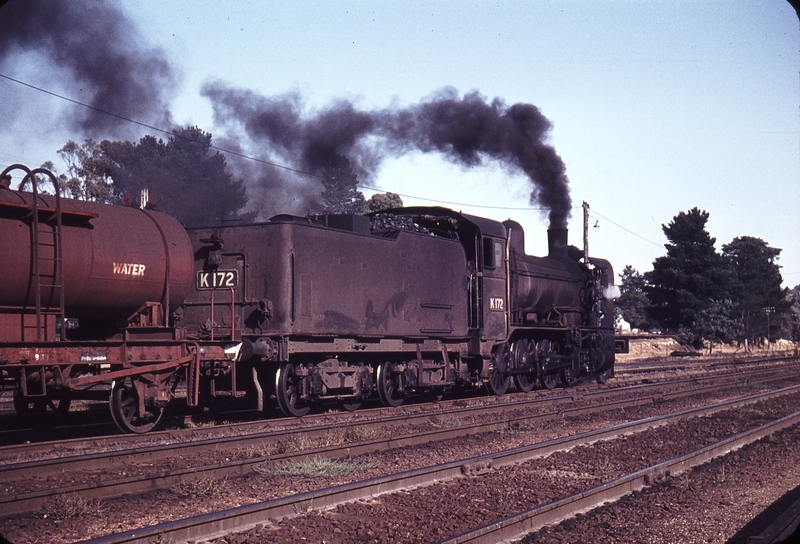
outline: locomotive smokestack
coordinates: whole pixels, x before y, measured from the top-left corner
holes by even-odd
[[[568,258],[568,229],[564,228],[550,228],[548,231],[548,246],[549,252],[548,256],[551,257]]]

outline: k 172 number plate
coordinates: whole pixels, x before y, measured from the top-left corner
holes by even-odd
[[[214,271],[197,271],[196,288],[199,290],[208,290],[221,288],[224,289],[232,288],[234,289],[238,287],[238,270],[216,270]]]

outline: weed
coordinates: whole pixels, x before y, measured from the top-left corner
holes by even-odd
[[[342,460],[332,459],[321,457],[313,457],[297,461],[291,460],[276,466],[269,466],[262,464],[254,466],[254,470],[263,474],[286,476],[302,476],[314,478],[329,478],[349,475],[377,467],[380,463],[374,459],[356,460],[350,458]]]
[[[724,464],[718,473],[714,475],[712,479],[714,483],[720,485],[730,481],[730,475],[726,474],[725,468]]]
[[[277,444],[263,444],[261,445],[252,445],[238,448],[238,459],[251,459],[271,456],[279,453]]]
[[[293,509],[295,514],[302,517],[308,518],[321,516],[323,514],[318,510],[314,509],[312,502],[311,500],[306,503],[293,505]]]
[[[691,491],[695,489],[696,483],[690,478],[688,473],[684,472],[677,477],[672,480],[671,483],[673,486],[681,490]]]
[[[366,426],[356,426],[345,429],[345,443],[354,443],[367,441],[376,439],[380,437],[380,434],[377,429]]]
[[[791,441],[788,435],[784,433],[772,433],[763,439],[764,443],[775,445],[782,445],[790,443]]]
[[[429,418],[429,424],[434,428],[456,428],[464,426],[465,424],[461,419],[449,417],[443,417],[437,415]]]
[[[202,477],[197,479],[182,481],[172,488],[171,492],[180,498],[195,499],[212,497],[222,494],[226,486],[227,479],[223,479],[221,482],[209,477]]]
[[[68,494],[57,495],[45,502],[40,509],[40,513],[42,517],[56,520],[61,520],[72,519],[85,516],[101,517],[104,513],[104,506],[102,502],[95,499],[86,500],[74,493]]]
[[[588,468],[589,472],[604,481],[609,480],[613,474],[614,468],[612,463],[609,459],[605,458],[604,459],[600,459],[595,463],[590,463],[587,468]]]
[[[508,428],[500,429],[495,432],[502,434],[522,434],[540,431],[539,425],[536,420],[529,420],[515,421],[510,424]]]

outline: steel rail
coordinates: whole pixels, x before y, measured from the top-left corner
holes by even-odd
[[[547,525],[554,524],[630,494],[666,477],[676,475],[740,448],[776,432],[800,423],[800,411],[748,431],[743,432],[685,455],[657,464],[595,487],[543,505],[446,540],[442,540],[437,544],[493,544],[506,540],[518,538],[535,531]]]
[[[796,373],[800,370],[798,366],[729,373],[713,376],[684,378],[662,382],[640,383],[587,391],[574,390],[565,394],[524,398],[520,400],[499,399],[493,404],[440,409],[434,412],[424,410],[415,406],[388,409],[382,408],[343,414],[347,420],[330,424],[326,427],[314,424],[320,419],[330,419],[330,414],[306,416],[299,421],[302,429],[310,433],[316,428],[327,428],[344,423],[350,426],[368,424],[395,419],[407,421],[436,416],[454,416],[474,410],[484,410],[488,413],[522,408],[537,404],[553,404],[573,402],[582,398],[628,394],[640,390],[666,388],[699,383],[744,379],[754,382],[753,377],[758,377],[759,382],[768,381],[771,376],[785,377],[787,373]],[[138,450],[144,460],[153,458],[153,452],[158,450],[159,446],[142,446],[143,441],[153,442],[179,439],[209,447],[201,437],[225,429],[246,430],[253,427],[260,428],[255,433],[244,435],[239,432],[236,437],[228,437],[243,444],[247,441],[255,442],[277,431],[263,431],[263,426],[273,424],[281,426],[288,420],[281,419],[270,422],[247,422],[209,428],[149,433],[143,437],[139,435],[115,435],[107,438],[99,437],[61,440],[31,444],[20,444],[0,447],[0,458],[7,458],[15,456],[40,457],[56,452],[60,455],[41,459],[41,470],[46,470],[45,466],[50,459],[66,462],[71,457],[62,455],[64,451],[80,451],[101,446],[105,442],[112,442],[123,446],[129,444],[132,449]],[[8,479],[3,475],[6,470],[12,470],[15,465],[0,466],[0,482]],[[387,412],[394,415],[376,419],[370,417]],[[440,402],[440,406],[453,406],[458,401]],[[96,456],[91,459],[94,467],[103,460]]]
[[[187,455],[212,449],[216,451],[233,450],[276,443],[292,435],[302,434],[307,438],[317,438],[341,427],[337,422],[325,425],[268,431],[245,435],[222,437],[146,447],[136,447],[132,450],[118,450],[72,456],[57,457],[0,465],[0,483],[14,480],[29,473],[44,476],[80,470],[87,468],[95,469],[119,466],[125,463],[142,463],[182,455]],[[583,397],[613,397],[624,391],[619,388],[555,397],[541,398],[494,405],[467,407],[433,413],[419,413],[349,423],[350,428],[368,427],[389,429],[435,418],[488,415],[539,406],[548,407],[576,401]],[[590,405],[556,411],[559,416],[567,417],[626,407],[662,402],[712,391],[740,386],[738,381],[724,384],[715,384],[662,393],[655,391],[646,396],[620,401],[604,401],[595,408]],[[537,419],[544,420],[551,419],[553,412],[542,412],[514,418],[473,425],[460,425],[460,430],[506,422],[510,425],[523,420]],[[667,384],[647,384],[626,387],[624,392],[629,393],[634,389],[665,388],[675,384],[671,382]],[[748,384],[773,380],[773,376],[764,376],[756,380],[748,380]],[[60,442],[47,447],[65,448],[64,444]],[[30,456],[32,451],[25,449],[25,453]]]
[[[757,535],[750,536],[747,541],[747,544],[772,544],[796,542],[797,531],[800,527],[800,499],[793,503],[787,508],[765,528]],[[790,540],[791,536],[795,536],[795,540]]]
[[[713,370],[721,367],[736,366],[749,366],[762,365],[772,363],[778,363],[797,360],[796,356],[774,356],[762,357],[721,360],[715,360],[685,361],[678,363],[674,361],[670,361],[666,364],[657,364],[652,362],[644,363],[632,361],[628,362],[617,362],[615,366],[615,370],[618,375],[630,375],[672,371],[693,371]]]
[[[55,494],[79,494],[85,499],[107,499],[171,488],[180,483],[195,478],[199,472],[208,477],[219,479],[248,473],[256,465],[262,464],[277,465],[290,459],[299,460],[317,457],[324,457],[332,459],[344,458],[450,439],[486,432],[511,429],[523,422],[535,421],[540,422],[589,414],[634,406],[654,404],[655,399],[649,397],[644,399],[617,401],[599,405],[520,416],[486,423],[482,422],[450,428],[439,428],[407,435],[375,439],[271,456],[230,461],[213,465],[197,466],[100,482],[92,482],[13,494],[0,498],[0,508],[6,515],[32,512]],[[21,463],[4,472],[7,479],[25,472],[35,473],[37,477],[89,468],[96,469],[120,459],[121,454],[108,455],[101,454],[87,458],[75,458],[59,464],[57,458],[44,463]],[[203,444],[167,446],[157,448],[158,459],[164,457],[177,450],[203,450]],[[282,431],[274,433],[274,440],[301,433],[297,431]],[[315,429],[314,437],[335,428],[328,426],[324,429]],[[136,452],[137,462],[142,462],[141,452]],[[682,396],[698,392],[690,391],[676,394]],[[126,457],[125,462],[134,462]],[[124,466],[122,460],[117,465]]]
[[[199,471],[212,479],[247,474],[255,464],[276,464],[289,459],[297,460],[316,457],[343,458],[455,438],[490,431],[515,429],[522,422],[554,420],[635,406],[641,406],[699,394],[711,389],[719,390],[718,384],[699,388],[642,398],[608,402],[609,403],[518,416],[486,423],[482,422],[445,429],[440,428],[408,435],[375,439],[271,456],[237,460],[199,467],[195,466],[100,482],[77,483],[73,485],[11,494],[0,498],[0,507],[6,515],[32,512],[53,496],[59,494],[79,494],[86,499],[106,499],[169,488],[196,477]],[[150,452],[113,452],[62,459],[50,459],[43,462],[29,462],[3,467],[5,481],[10,481],[27,473],[35,473],[38,477],[90,468],[95,470],[101,467],[116,466],[124,467],[124,463],[143,462],[173,455],[176,451],[185,455],[193,451],[202,451],[219,444],[208,440],[208,444],[196,443],[152,448]],[[274,442],[293,434],[310,434],[302,430],[269,432]],[[312,436],[320,436],[337,426],[314,429]],[[235,444],[237,439],[231,436],[224,441]],[[376,422],[364,422],[365,426]]]
[[[686,419],[703,416],[800,391],[800,384],[767,393],[758,394],[701,407],[684,410],[661,416],[655,416],[545,442],[429,467],[313,491],[190,518],[169,522],[86,541],[95,544],[148,543],[157,538],[179,541],[210,539],[266,522],[270,519],[296,516],[298,512],[329,509],[336,505],[442,481],[512,464],[516,464],[578,446],[631,434]],[[653,481],[669,473],[685,470],[683,457],[635,473],[632,479],[636,484]],[[758,429],[771,428],[763,436],[779,429],[774,422]],[[739,435],[721,442],[737,444]],[[502,538],[491,537],[480,542],[499,542]],[[790,417],[793,424],[800,420],[799,412]],[[583,501],[584,492],[567,498],[575,502],[574,496]],[[600,502],[610,500],[604,495],[598,494]],[[706,456],[702,462],[712,458]],[[731,446],[727,451],[739,446]]]

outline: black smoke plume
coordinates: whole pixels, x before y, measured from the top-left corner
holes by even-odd
[[[26,72],[33,63],[42,77],[37,81],[41,86],[53,89],[58,83],[70,97],[103,111],[157,126],[171,126],[168,99],[176,83],[175,73],[161,50],[145,47],[137,29],[116,4],[89,0],[11,0],[3,5],[0,11],[0,64],[6,73],[14,73],[22,62]],[[118,118],[75,105],[69,109],[67,123],[71,129],[81,132],[83,136],[126,136],[141,132],[137,127]]]
[[[216,123],[229,129],[230,142],[257,150],[297,169],[317,175],[339,154],[349,157],[360,179],[368,182],[384,158],[414,151],[440,154],[454,163],[467,167],[479,166],[492,159],[511,172],[525,174],[532,183],[530,203],[548,209],[551,227],[564,228],[570,213],[571,203],[564,163],[551,146],[544,142],[552,125],[534,105],[521,103],[508,106],[499,97],[489,102],[476,91],[460,97],[453,88],[445,88],[418,104],[409,107],[370,111],[359,110],[351,102],[339,101],[320,111],[307,114],[301,95],[294,93],[273,97],[259,96],[251,91],[231,88],[219,82],[206,84],[202,92],[213,102]],[[274,167],[264,166],[259,177],[263,187],[270,190],[284,184],[287,174],[275,171]]]
[[[310,113],[299,93],[268,97],[217,82],[204,85],[203,92],[213,103],[216,123],[227,132],[215,136],[215,145],[291,167],[285,170],[229,154],[229,166],[247,182],[251,208],[262,216],[287,211],[305,212],[320,207],[321,179],[297,173],[293,169],[319,176],[336,156],[347,156],[360,180],[369,183],[385,158],[412,152],[436,153],[463,167],[479,166],[489,159],[513,173],[524,173],[531,181],[530,203],[547,209],[552,227],[565,227],[571,208],[565,165],[546,140],[551,124],[534,105],[521,103],[508,106],[499,97],[489,101],[475,91],[461,96],[452,88],[442,89],[420,103],[404,108],[363,111],[347,100],[338,101],[320,111]],[[141,135],[141,129],[119,118],[123,117],[164,128],[172,125],[167,103],[176,83],[175,73],[161,50],[146,47],[137,29],[115,3],[92,0],[11,0],[0,9],[0,67],[5,72],[30,71],[32,65],[44,76],[37,81],[57,83],[70,96],[95,108],[68,107],[67,122],[79,141],[89,137],[132,137]],[[5,95],[0,107],[7,125],[26,108],[23,100]],[[35,111],[36,122],[42,122],[42,115]]]

